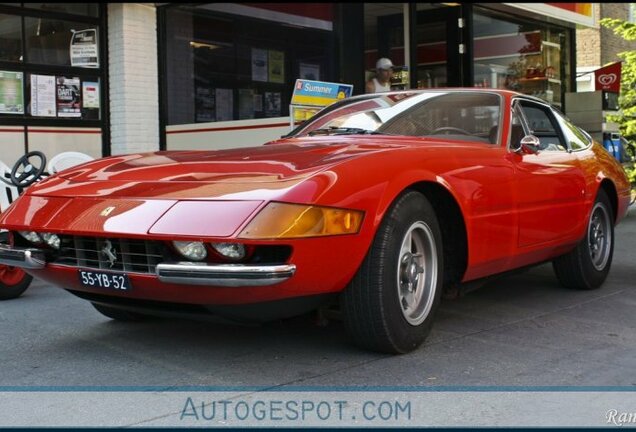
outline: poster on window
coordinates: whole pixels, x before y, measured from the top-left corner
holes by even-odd
[[[284,64],[284,52],[272,50],[269,50],[268,64],[269,66],[269,81],[275,83],[285,83]]]
[[[55,76],[45,75],[39,75],[33,74],[30,76],[31,86],[31,115],[39,117],[56,117],[56,87]]]
[[[233,120],[233,93],[232,89],[216,88],[216,121],[229,121]]]
[[[97,29],[86,29],[84,30],[76,31],[71,35],[70,51],[71,66],[78,67],[95,68],[99,68],[97,37]]]
[[[0,113],[5,114],[24,114],[23,74],[22,72],[0,71]]]
[[[309,80],[320,81],[320,65],[316,64],[304,63],[300,63],[299,67],[300,79]]]
[[[263,110],[263,95],[261,94],[254,94],[254,111],[257,112],[262,112]]]
[[[95,82],[84,81],[82,84],[82,100],[84,109],[99,109],[99,83]]]
[[[216,120],[216,114],[215,89],[211,89],[207,87],[196,87],[195,96],[195,122],[211,122]]]
[[[251,57],[252,55],[252,80],[255,81],[267,82],[268,78],[268,51],[263,49],[252,48]]]
[[[251,89],[239,89],[239,119],[254,119],[254,91]]]
[[[275,117],[281,115],[281,92],[265,92],[264,96],[265,108],[265,113],[266,117]]]
[[[57,113],[58,117],[81,117],[81,104],[80,81],[79,77],[67,78],[69,77],[57,77],[56,82]]]

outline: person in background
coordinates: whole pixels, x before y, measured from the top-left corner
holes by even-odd
[[[366,82],[366,92],[368,93],[387,92],[391,90],[390,86],[390,82],[393,70],[393,64],[390,59],[386,58],[379,58],[376,63],[376,74],[374,78]]]

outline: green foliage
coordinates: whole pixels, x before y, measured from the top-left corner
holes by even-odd
[[[610,121],[618,123],[620,127],[621,133],[629,142],[636,143],[636,51],[626,51],[617,54],[623,61],[621,75],[621,92],[619,98],[620,111],[618,115],[608,116]],[[627,41],[636,41],[636,24],[630,23],[622,20],[609,18],[604,18],[599,22],[605,27],[613,30],[615,34]],[[633,184],[636,182],[636,168],[629,170],[628,175]]]

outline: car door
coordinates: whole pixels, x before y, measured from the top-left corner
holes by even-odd
[[[585,178],[577,157],[573,153],[550,107],[539,102],[519,97],[513,103],[513,119],[511,129],[510,156],[515,169],[515,182],[517,206],[519,214],[518,237],[518,245],[521,254],[526,249],[541,245],[547,246],[574,240],[577,235],[578,224],[573,221],[583,210],[586,186]],[[541,144],[536,152],[521,148],[520,139],[525,135],[535,135]],[[515,135],[515,122],[517,131]]]

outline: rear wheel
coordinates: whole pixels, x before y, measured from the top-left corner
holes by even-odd
[[[29,286],[32,280],[32,277],[19,268],[10,266],[0,265],[0,300],[6,300],[19,297]]]
[[[600,189],[589,219],[586,234],[584,238],[573,251],[558,258],[553,261],[553,267],[558,279],[563,286],[574,289],[587,290],[599,288],[605,280],[610,270],[613,255],[614,239],[614,220],[609,199],[605,191]]]
[[[145,320],[149,316],[142,314],[128,311],[111,307],[96,303],[91,303],[95,309],[105,316],[112,319],[119,321],[132,322]]]
[[[408,191],[397,198],[380,225],[368,254],[354,278],[344,292],[341,298],[345,327],[355,343],[364,348],[387,353],[404,353],[414,350],[423,342],[430,331],[435,313],[441,297],[443,274],[443,255],[440,229],[434,210],[426,198],[420,192]]]

